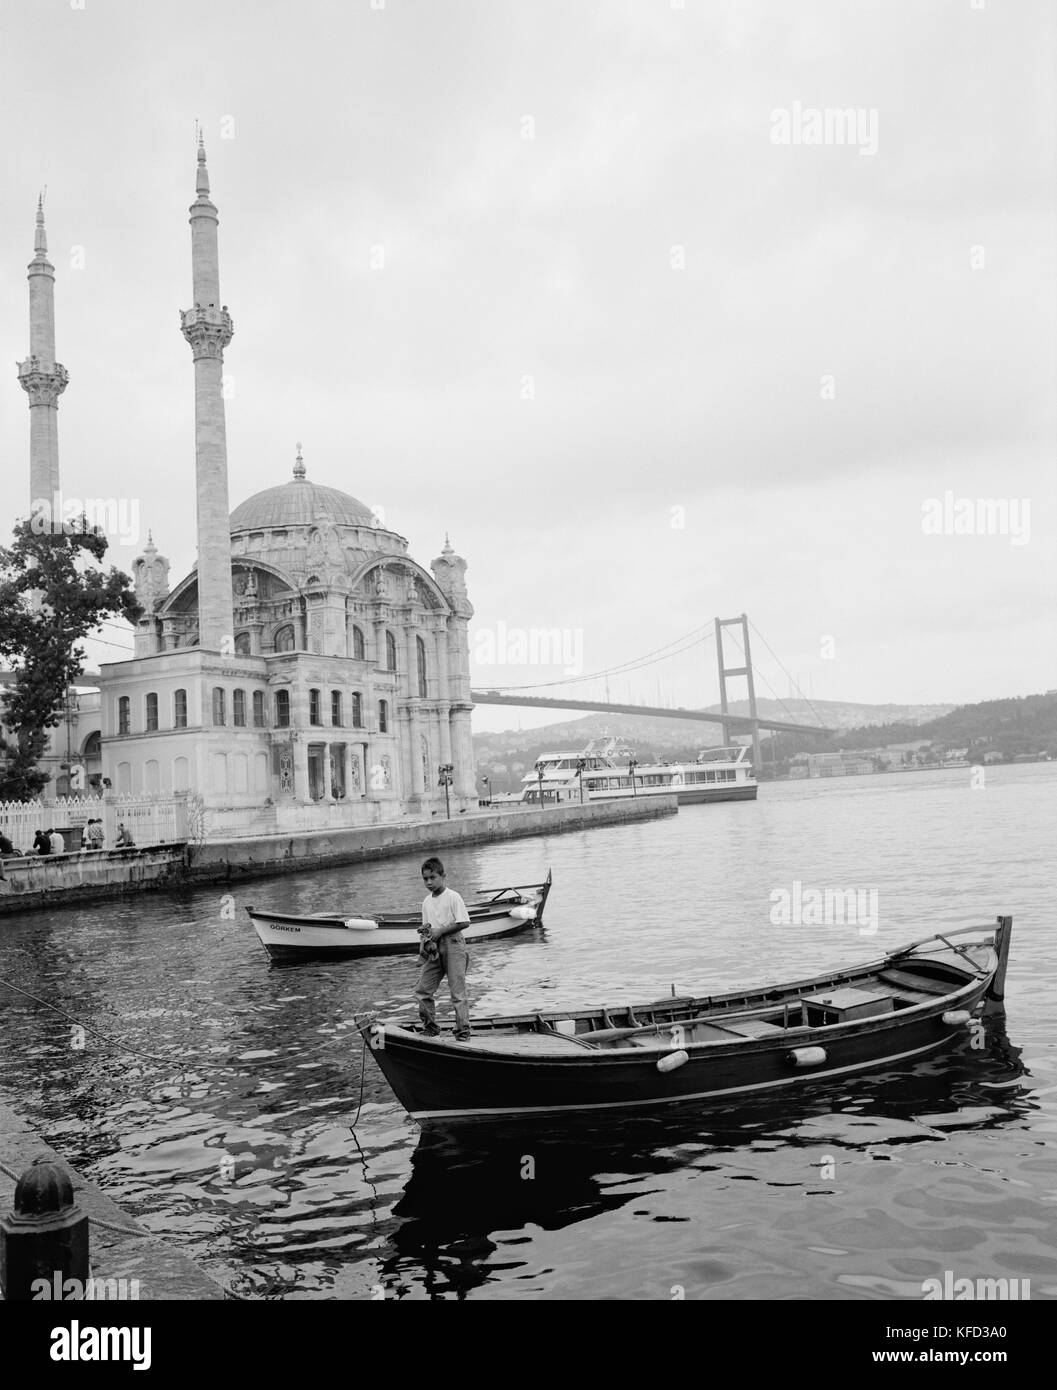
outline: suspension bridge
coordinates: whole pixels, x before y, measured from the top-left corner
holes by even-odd
[[[751,733],[754,765],[761,767],[760,731],[824,736],[836,731],[826,725],[798,688],[799,699],[808,704],[818,722],[809,725],[792,717],[785,721],[759,715],[755,683],[760,679],[780,705],[786,705],[752,663],[749,631],[750,625],[784,673],[789,674],[745,613],[730,619],[715,618],[711,626],[695,630],[641,657],[603,670],[534,685],[471,690],[474,704],[529,707],[598,712],[722,724],[724,743],[731,743],[733,733]],[[719,711],[618,701],[585,699],[574,695],[536,693],[554,688],[604,680],[608,691],[609,680],[675,658],[710,639],[715,638],[720,699]],[[731,712],[728,679],[745,679],[749,713],[744,715]],[[740,660],[738,664],[726,664],[725,638],[736,645]],[[741,640],[735,633],[741,628]]]

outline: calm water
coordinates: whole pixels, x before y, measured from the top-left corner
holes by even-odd
[[[986,789],[970,790],[968,770],[763,786],[757,803],[688,808],[668,820],[446,854],[455,887],[532,881],[555,871],[546,931],[472,948],[470,1001],[482,1013],[535,1004],[615,1002],[794,978],[876,955],[938,927],[987,923],[1000,912],[1015,916],[1005,1024],[991,1029],[987,1049],[946,1053],[912,1069],[843,1081],[723,1109],[521,1127],[487,1124],[422,1133],[405,1115],[368,1058],[360,1124],[349,1130],[360,1088],[361,1043],[349,1020],[356,1010],[406,1008],[416,973],[412,959],[270,967],[241,908],[248,901],[301,911],[397,907],[421,899],[417,858],[252,883],[227,900],[217,889],[0,922],[0,975],[159,1059],[131,1055],[93,1039],[74,1049],[69,1023],[0,986],[1,1089],[60,1151],[157,1232],[176,1242],[237,1294],[273,1297],[386,1297],[699,1298],[921,1298],[924,1278],[1030,1278],[1032,1298],[1057,1297],[1057,1044],[1052,864],[1057,834],[1057,765],[988,769]],[[814,887],[877,889],[877,933],[850,926],[771,925],[771,890]]]

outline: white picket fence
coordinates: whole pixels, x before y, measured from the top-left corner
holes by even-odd
[[[0,829],[12,842],[15,847],[25,852],[31,851],[37,830],[61,830],[85,826],[89,818],[103,820],[104,848],[116,848],[119,822],[126,826],[137,846],[182,842],[188,839],[188,797],[179,795],[115,796],[105,797],[75,797],[23,802],[0,802]]]

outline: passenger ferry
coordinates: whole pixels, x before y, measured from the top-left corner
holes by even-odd
[[[532,770],[522,777],[522,792],[509,798],[525,804],[539,805],[541,789],[544,805],[580,800],[580,767],[582,763],[583,800],[611,799],[676,792],[679,805],[735,800],[756,800],[758,787],[748,746],[704,749],[692,763],[632,764],[635,756],[629,748],[619,747],[615,739],[592,740],[581,753],[564,751],[543,753]],[[619,755],[629,760],[623,767],[616,760]]]

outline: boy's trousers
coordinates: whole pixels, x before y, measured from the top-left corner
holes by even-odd
[[[466,989],[466,972],[469,953],[465,941],[448,936],[438,940],[439,960],[422,962],[415,993],[418,1002],[420,1019],[427,1028],[436,1027],[434,996],[442,978],[446,976],[455,1015],[456,1033],[467,1033],[471,1030]]]

